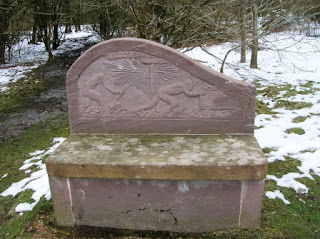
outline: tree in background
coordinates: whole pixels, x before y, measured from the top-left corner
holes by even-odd
[[[17,7],[17,3],[16,1],[6,0],[2,0],[0,3],[0,64],[4,64],[5,62],[5,50],[9,43],[10,39],[10,27],[12,23],[14,20],[14,13]]]
[[[92,17],[88,20],[92,23],[95,31],[102,37],[100,38],[107,40],[116,37],[120,37],[124,35],[123,33],[125,26],[126,17],[119,7],[119,1],[109,0],[96,0],[92,1],[85,2],[83,9],[85,9],[85,14]]]
[[[12,0],[2,0],[0,4],[0,62],[4,63],[5,50],[10,50],[10,45],[21,34],[32,30],[30,42],[34,44],[40,41],[44,42],[50,60],[53,56],[52,50],[57,49],[61,42],[62,33],[58,31],[63,26],[66,33],[70,32],[73,24],[77,32],[82,24],[91,24],[103,39],[109,39],[117,37],[139,37],[155,41],[173,47],[188,47],[201,46],[225,42],[233,42],[235,46],[230,49],[227,54],[236,49],[241,49],[241,63],[246,61],[246,50],[251,48],[251,60],[250,65],[253,69],[258,67],[258,59],[259,41],[263,40],[265,36],[275,31],[281,31],[300,21],[315,21],[319,19],[320,3],[316,0],[269,0],[265,1],[257,0],[243,0],[221,1],[199,0],[108,0],[26,0],[22,1]],[[225,62],[227,55],[224,60],[220,62]]]
[[[250,68],[258,68],[258,37],[259,39],[258,32],[258,4],[256,0],[251,0],[252,21],[252,36],[251,55]]]

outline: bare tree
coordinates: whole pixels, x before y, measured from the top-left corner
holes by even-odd
[[[9,27],[12,20],[13,13],[16,7],[17,2],[13,1],[7,0],[2,0],[0,3],[0,64],[4,64],[5,62],[5,49],[8,43],[10,31],[9,33]]]
[[[258,62],[257,64],[258,58],[258,10],[257,1],[255,0],[251,0],[252,19],[252,40],[251,51],[251,55],[250,68],[258,68]]]
[[[245,63],[246,61],[246,49],[247,45],[246,43],[247,39],[246,24],[246,7],[245,5],[246,1],[244,0],[245,1],[241,1],[240,12],[240,26],[241,44],[241,56],[240,61],[241,63]]]

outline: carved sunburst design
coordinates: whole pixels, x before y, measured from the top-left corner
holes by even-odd
[[[168,64],[163,63],[157,64],[146,64],[142,63],[139,59],[134,58],[132,59],[126,59],[114,60],[105,64],[109,67],[114,80],[115,85],[129,85],[137,88],[142,90],[145,94],[150,95],[154,94],[156,90],[155,83],[162,85],[167,83],[174,79],[177,75],[177,70],[172,66]]]

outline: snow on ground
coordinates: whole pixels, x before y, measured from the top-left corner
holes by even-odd
[[[285,161],[287,156],[302,162],[298,169],[300,173],[288,173],[279,178],[277,175],[268,175],[266,179],[273,180],[281,187],[292,188],[299,193],[308,193],[308,188],[303,184],[295,180],[301,178],[308,178],[313,179],[313,174],[320,176],[320,93],[319,90],[314,93],[300,94],[290,97],[284,97],[286,91],[281,92],[275,97],[270,98],[266,95],[257,95],[257,99],[261,100],[276,112],[275,116],[264,114],[256,115],[255,126],[259,128],[255,130],[255,136],[262,148],[269,148],[273,150],[267,154],[268,161],[271,163],[277,160],[281,160]],[[261,90],[271,86],[283,86],[287,84],[291,84],[291,89],[300,92],[311,89],[305,85],[308,82],[314,85],[310,88],[320,88],[320,38],[308,37],[302,35],[285,32],[270,35],[264,38],[260,43],[265,49],[258,52],[258,65],[259,69],[250,69],[249,65],[250,55],[249,51],[247,55],[247,63],[239,63],[240,57],[240,52],[231,52],[227,59],[227,63],[224,70],[225,74],[237,79],[246,81],[250,83],[254,81],[259,83],[257,90]],[[202,62],[206,65],[216,70],[220,70],[221,62],[227,51],[234,46],[230,43],[226,43],[215,46],[206,49],[216,57],[209,55],[199,48],[196,48],[186,53],[189,56]],[[283,108],[274,108],[279,100],[286,100],[292,102],[302,102],[311,103],[312,107],[295,110],[290,110]],[[280,198],[287,204],[288,202],[280,191],[266,193],[267,198]],[[288,129],[297,127],[301,128],[306,132],[301,135],[285,132]],[[294,123],[293,120],[299,116],[308,117],[304,122]]]
[[[12,47],[11,52],[12,50],[13,55],[10,59],[6,65],[0,65],[0,93],[8,90],[7,84],[10,82],[14,82],[23,77],[28,72],[44,63],[48,60],[48,54],[45,50],[44,43],[40,42],[36,44],[27,44],[31,40],[26,37],[20,42]],[[101,40],[93,30],[92,31],[90,26],[83,26],[84,31],[78,32],[74,32],[70,33],[63,35],[62,43],[57,49],[52,52],[54,56],[60,54],[64,52],[83,48],[85,44],[98,42]],[[61,30],[64,31],[63,27]]]
[[[271,98],[263,94],[257,95],[257,99],[261,100],[276,112],[275,116],[264,114],[257,115],[255,123],[256,129],[255,136],[262,148],[268,148],[273,149],[267,155],[268,161],[271,163],[277,160],[285,160],[288,156],[302,163],[298,168],[299,173],[295,172],[288,173],[279,178],[275,175],[268,175],[267,180],[273,180],[281,187],[293,188],[297,193],[307,193],[309,189],[303,184],[295,180],[306,177],[312,179],[314,174],[320,177],[320,91],[307,94],[298,94],[287,98],[284,91]],[[250,51],[247,55],[247,63],[239,63],[240,56],[239,52],[234,51],[229,54],[224,70],[225,74],[240,80],[258,83],[258,90],[271,86],[282,86],[289,83],[292,90],[300,91],[311,90],[305,84],[309,82],[313,84],[312,88],[320,88],[320,39],[289,33],[278,33],[266,37],[261,44],[266,49],[259,51],[258,58],[259,69],[249,69]],[[15,195],[24,190],[29,189],[34,190],[33,199],[35,203],[21,203],[16,207],[16,211],[21,213],[32,209],[42,196],[51,198],[45,166],[42,162],[43,157],[53,151],[64,139],[60,138],[53,147],[46,151],[35,151],[20,169],[29,174],[31,165],[35,165],[39,170],[33,173],[28,177],[19,182],[12,184],[1,196]],[[207,48],[215,57],[209,55],[199,48],[195,48],[185,54],[195,59],[216,70],[220,70],[221,62],[227,51],[234,46],[230,43],[226,43]],[[32,61],[47,60],[44,47],[29,45],[25,42],[19,59],[12,60],[11,64]],[[83,41],[78,41],[76,37],[86,37],[86,41],[98,41],[90,29],[84,32],[70,34],[65,36],[67,40],[53,54],[58,54],[68,50],[81,48]],[[307,102],[312,103],[312,107],[295,110],[290,110],[283,108],[274,108],[277,102],[285,99],[291,102]],[[5,82],[16,79],[17,73],[8,73],[9,69],[0,69],[0,85],[5,88]],[[286,204],[290,203],[279,190],[266,192],[266,196],[271,199],[280,198]],[[286,130],[295,127],[301,128],[306,132],[301,135],[287,133]],[[294,123],[293,119],[299,116],[308,117],[304,122]],[[16,69],[22,74],[28,69]],[[27,54],[33,56],[27,59]],[[2,178],[7,177],[3,174]]]
[[[44,196],[47,200],[51,199],[51,195],[46,167],[42,160],[46,156],[52,153],[66,138],[54,138],[53,141],[54,145],[47,150],[37,151],[30,153],[31,159],[25,160],[22,167],[20,167],[20,170],[24,170],[26,174],[30,174],[31,175],[18,182],[13,183],[10,187],[0,194],[3,197],[11,195],[13,197],[19,193],[28,189],[30,189],[34,191],[31,198],[35,201],[32,203],[28,203],[26,202],[18,204],[15,209],[16,212],[20,213],[21,216],[24,211],[31,211],[33,208],[40,200]],[[37,171],[31,173],[31,170],[29,168],[36,165]]]
[[[273,192],[270,191],[266,192],[266,197],[268,197],[270,199],[280,198],[285,204],[290,204],[290,202],[289,201],[285,199],[284,195],[278,190],[276,190]]]
[[[9,89],[6,85],[10,82],[15,82],[19,79],[20,79],[24,77],[26,73],[30,72],[31,70],[37,68],[40,64],[38,63],[33,64],[35,65],[29,66],[16,66],[10,67],[3,69],[0,68],[0,92],[2,91],[6,91]]]

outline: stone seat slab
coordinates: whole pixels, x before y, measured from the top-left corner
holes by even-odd
[[[261,180],[265,178],[267,171],[267,161],[261,149],[253,135],[106,135],[84,134],[71,134],[62,144],[46,161],[48,174],[52,176],[59,177],[96,178],[121,179],[185,180]]]

